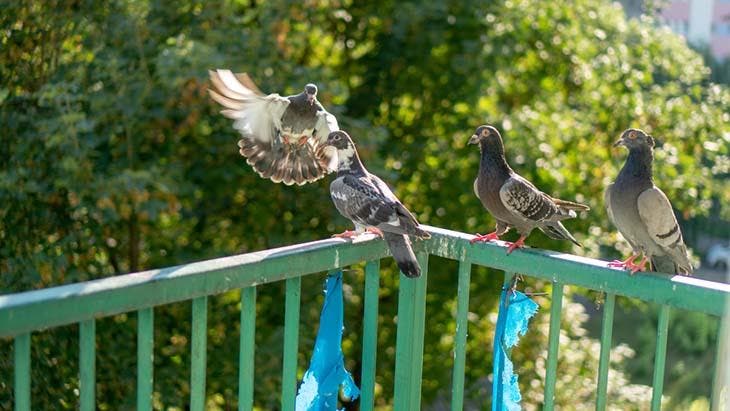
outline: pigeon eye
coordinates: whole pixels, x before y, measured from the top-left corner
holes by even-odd
[[[629,138],[632,139],[632,140],[637,138],[637,133],[634,131],[633,131],[629,133]]]

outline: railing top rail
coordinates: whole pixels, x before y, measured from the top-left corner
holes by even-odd
[[[0,296],[0,337],[17,335],[26,332],[186,300],[198,297],[332,269],[364,261],[386,257],[388,253],[383,241],[372,241],[372,236],[349,242],[334,238],[216,259],[39,290]],[[633,276],[623,271],[607,268],[605,262],[573,255],[535,249],[518,250],[507,257],[504,247],[494,244],[470,244],[468,234],[434,227],[426,227],[433,237],[429,240],[416,242],[415,246],[435,255],[541,278],[666,304],[685,309],[721,315],[730,292],[730,285],[686,277],[639,273]]]
[[[719,316],[725,312],[726,304],[730,304],[730,284],[708,281],[692,277],[657,273],[641,273],[631,274],[625,271],[608,267],[605,261],[552,251],[537,249],[521,249],[508,256],[504,247],[493,243],[470,245],[471,235],[435,227],[427,227],[432,237],[425,245],[427,251],[431,254],[444,257],[468,260],[475,264],[571,285],[575,285],[587,288],[669,305],[682,309],[703,312]]]

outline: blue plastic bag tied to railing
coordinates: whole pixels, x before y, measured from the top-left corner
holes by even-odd
[[[353,401],[359,396],[360,392],[351,375],[344,367],[344,359],[341,347],[343,324],[343,309],[342,272],[338,271],[333,275],[328,276],[325,285],[325,298],[320,317],[320,324],[309,368],[305,373],[296,400],[296,411],[333,411],[337,410],[339,391],[342,386],[343,396]]]
[[[505,410],[512,411],[522,410],[520,404],[521,398],[518,383],[518,378],[514,371],[514,366],[506,352],[517,344],[519,337],[526,333],[529,320],[537,311],[538,305],[524,294],[516,291],[505,288],[501,294],[499,311],[494,340],[493,367],[492,402],[492,411],[499,411]]]

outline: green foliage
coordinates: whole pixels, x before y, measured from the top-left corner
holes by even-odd
[[[567,224],[586,248],[580,251],[535,233],[529,244],[597,256],[617,256],[625,247],[607,221],[602,202],[603,187],[614,178],[626,154],[609,146],[625,127],[640,126],[665,143],[656,155],[656,179],[685,217],[707,214],[714,199],[722,216],[730,216],[730,136],[730,91],[708,81],[708,68],[680,39],[647,19],[627,21],[619,7],[602,1],[410,2],[387,0],[364,2],[327,0],[307,2],[202,1],[154,2],[137,0],[102,2],[79,1],[4,3],[0,23],[0,122],[3,126],[0,153],[0,267],[2,292],[27,290],[321,238],[347,225],[330,204],[326,180],[304,187],[288,187],[258,178],[237,154],[235,131],[207,95],[207,69],[223,67],[250,72],[262,90],[292,93],[311,80],[320,85],[320,98],[357,141],[366,166],[393,185],[400,198],[426,223],[469,232],[488,230],[493,223],[471,192],[479,155],[465,143],[476,126],[489,121],[502,129],[510,161],[517,170],[550,194],[589,203],[592,211]],[[77,383],[77,327],[66,327],[33,335],[33,405],[40,409],[75,408]],[[433,258],[429,280],[428,315],[423,385],[425,405],[443,394],[451,376],[442,370],[451,363],[455,285],[453,264]],[[156,309],[155,352],[156,408],[185,407],[188,391],[189,303]],[[130,314],[103,320],[99,325],[99,409],[130,408],[134,384],[135,318]],[[236,402],[237,294],[210,299],[208,403],[223,408]],[[256,402],[266,410],[278,406],[283,289],[271,285],[259,290]],[[493,325],[486,318],[495,309],[498,283],[487,269],[474,273],[467,379],[477,386],[486,374]],[[397,282],[392,262],[386,259],[380,298],[378,404],[387,407],[392,396]],[[358,371],[362,273],[348,274],[345,354],[351,369]],[[318,318],[321,278],[304,279],[300,365],[306,365]],[[518,359],[528,376],[536,370],[542,339],[534,351]],[[562,376],[587,375],[594,368],[574,360]],[[9,408],[12,386],[0,383],[0,407]],[[576,334],[567,350],[575,351],[596,342]],[[2,342],[0,364],[10,364],[9,342]],[[0,381],[11,381],[12,366],[0,366]],[[683,352],[697,350],[694,339]],[[544,308],[535,323],[545,323]],[[575,405],[567,395],[558,402]],[[524,386],[537,395],[542,389]]]

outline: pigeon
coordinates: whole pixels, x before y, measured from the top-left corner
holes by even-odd
[[[238,143],[241,154],[260,176],[278,183],[301,185],[318,180],[334,170],[336,163],[332,151],[324,149],[324,143],[329,133],[339,128],[336,118],[325,110],[317,100],[317,86],[308,83],[300,94],[285,97],[275,94],[264,95],[246,73],[234,74],[229,70],[220,69],[208,72],[215,90],[209,90],[211,97],[225,108],[220,113],[234,121],[233,127],[241,133],[242,138]]]
[[[652,170],[654,139],[640,129],[627,129],[613,146],[626,146],[629,151],[628,157],[615,182],[608,186],[604,195],[605,204],[610,219],[633,248],[633,254],[623,261],[610,261],[609,266],[629,269],[633,273],[644,270],[648,259],[655,271],[674,274],[692,274],[692,268],[678,223],[667,196],[653,183]],[[634,262],[640,254],[644,255],[639,263]]]
[[[474,186],[474,192],[484,206],[496,220],[496,231],[483,235],[477,233],[471,242],[488,241],[496,240],[513,226],[521,236],[517,241],[509,245],[507,254],[524,246],[524,241],[534,228],[538,228],[551,238],[568,240],[581,247],[581,245],[562,224],[562,220],[576,217],[576,211],[586,211],[590,208],[585,205],[550,197],[536,188],[533,184],[513,171],[505,159],[503,142],[500,133],[495,127],[488,125],[479,126],[469,140],[468,144],[479,144],[481,155],[479,170]]]
[[[384,238],[401,272],[408,277],[413,278],[421,276],[421,270],[411,246],[409,235],[422,240],[430,238],[430,234],[421,228],[415,217],[398,199],[387,185],[378,177],[368,172],[361,162],[354,144],[349,135],[343,131],[335,131],[329,134],[326,144],[337,149],[337,176],[330,185],[330,194],[335,206],[340,213],[354,223],[356,229],[352,231],[348,230],[332,237],[351,238],[366,232],[374,233]]]

